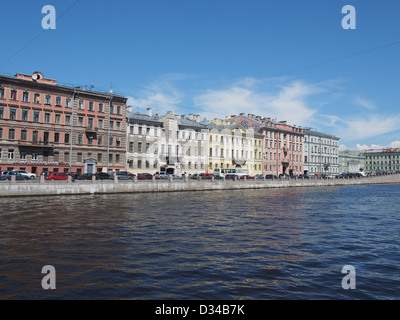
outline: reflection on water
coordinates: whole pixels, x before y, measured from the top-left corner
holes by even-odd
[[[85,196],[3,199],[0,216],[1,233],[0,244],[0,298],[13,299],[107,299],[111,298],[144,299],[344,299],[349,298],[364,299],[399,298],[400,273],[397,266],[400,260],[398,235],[399,211],[396,200],[400,193],[397,185],[363,186],[172,193]],[[57,289],[51,292],[41,289],[41,267],[52,264],[57,270]],[[357,289],[349,291],[341,289],[342,266],[352,264],[357,271]]]

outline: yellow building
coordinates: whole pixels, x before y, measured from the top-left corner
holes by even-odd
[[[263,170],[263,135],[254,131],[252,128],[248,129],[244,128],[241,124],[233,124],[227,120],[214,119],[212,122],[208,123],[209,133],[208,160],[207,172],[212,173],[217,169],[224,168],[224,169],[237,168],[247,169],[250,176],[262,174]]]

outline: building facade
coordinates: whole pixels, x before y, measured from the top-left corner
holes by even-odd
[[[262,168],[263,160],[262,156],[263,146],[263,135],[255,131],[251,128],[247,129],[240,124],[236,124],[226,120],[215,119],[208,124],[209,131],[208,156],[208,165],[207,172],[214,173],[215,169],[243,168],[248,169],[249,175],[253,175],[262,174]]]
[[[344,151],[340,151],[339,154],[339,173],[356,173],[365,171],[365,156],[363,151],[355,150],[346,150]]]
[[[163,116],[157,115],[152,116],[152,111],[149,107],[146,114],[128,112],[127,153],[128,171],[135,173],[149,173],[153,174],[159,171],[165,171],[172,174],[181,175],[189,175],[206,171],[207,156],[206,154],[208,135],[208,128],[200,123],[200,119],[190,114],[188,118],[184,115],[178,116],[169,111]]]
[[[81,173],[114,170],[124,170],[125,166],[126,133],[126,98],[116,95],[57,85],[56,80],[47,79],[40,72],[36,72],[31,75],[18,74],[14,77],[0,76],[0,164],[1,170],[26,170],[38,175],[45,171],[60,172],[76,172]]]
[[[365,159],[365,172],[394,172],[400,170],[400,149],[386,149],[366,150],[364,151]]]
[[[246,114],[242,113],[238,116],[232,114],[230,121],[235,123],[239,123],[246,128],[250,128],[263,136],[262,165],[262,174],[272,174],[278,176],[281,174],[296,175],[303,173],[303,129],[289,125],[284,121],[278,121],[270,118],[258,116],[253,114]]]
[[[339,138],[332,135],[321,133],[307,128],[304,132],[304,174],[339,174]]]

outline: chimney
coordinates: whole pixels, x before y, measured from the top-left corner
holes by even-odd
[[[152,117],[152,108],[147,108],[146,111],[147,116]]]

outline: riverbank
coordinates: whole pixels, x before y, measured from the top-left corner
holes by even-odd
[[[208,180],[199,181],[195,180],[189,180],[185,181],[179,180],[165,181],[167,180],[143,181],[82,181],[71,183],[65,181],[59,182],[34,183],[30,182],[19,182],[15,183],[3,182],[0,185],[0,197],[54,196],[69,195],[135,193],[170,192],[199,191],[226,190],[251,189],[278,188],[311,187],[323,187],[347,185],[386,184],[400,184],[400,174],[392,175],[346,179],[308,180],[285,179],[281,180],[240,180],[236,181],[228,180],[227,181],[219,180],[212,181]]]

